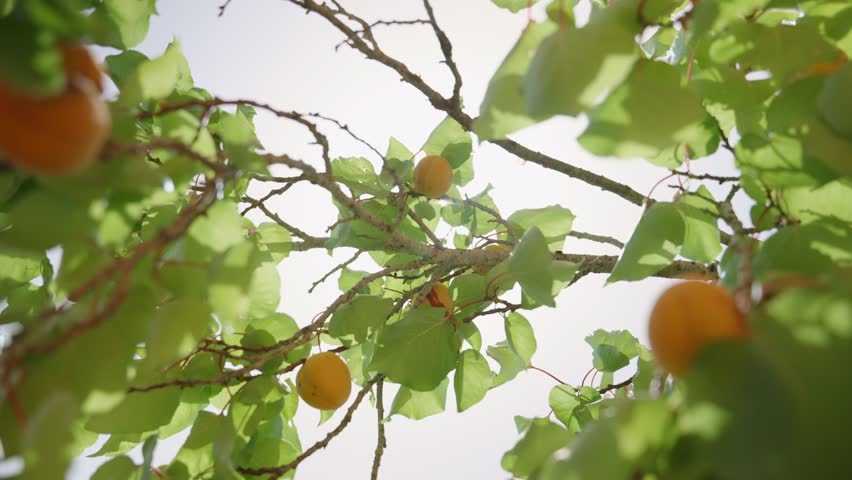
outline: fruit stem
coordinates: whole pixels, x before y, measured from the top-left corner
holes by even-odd
[[[564,385],[568,383],[563,381],[551,373],[545,370],[538,367],[532,365],[528,365],[526,369],[532,369],[543,373],[547,375],[559,383]]]

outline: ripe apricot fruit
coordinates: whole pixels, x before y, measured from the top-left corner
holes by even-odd
[[[351,392],[351,378],[349,370],[344,361],[336,354],[332,352],[321,352],[307,358],[296,377],[296,384],[299,395],[306,403],[315,408],[323,410],[330,410],[337,409],[345,403]]]
[[[71,173],[87,166],[95,161],[109,134],[111,124],[110,113],[104,101],[100,96],[102,86],[100,68],[85,47],[78,45],[64,45],[61,50],[67,82],[65,90],[57,95],[46,97],[36,97],[16,90],[0,77],[0,157],[20,169],[39,175],[54,175]]]
[[[448,315],[452,314],[454,307],[454,303],[450,296],[448,288],[444,284],[436,283],[427,295],[426,300],[431,306],[440,308],[443,307],[446,311]]]
[[[494,265],[475,265],[472,270],[480,275],[485,276],[491,269]],[[491,244],[486,246],[483,250],[487,251],[502,252],[508,252],[508,248],[502,245],[498,244]]]
[[[434,198],[439,197],[447,193],[452,183],[452,168],[447,160],[443,157],[435,155],[429,155],[420,160],[414,170],[414,190],[430,198]]]
[[[718,341],[738,339],[750,336],[750,330],[738,310],[732,295],[718,285],[701,282],[689,281],[674,285],[664,292],[657,301],[652,311],[649,324],[650,343],[654,354],[660,366],[674,375],[679,377],[685,374],[696,353],[706,345]]]

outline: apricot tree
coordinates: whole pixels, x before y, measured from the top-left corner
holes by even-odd
[[[535,327],[522,312],[555,307],[557,294],[588,275],[608,275],[608,282],[637,282],[652,276],[690,280],[663,295],[651,321],[652,352],[627,331],[594,330],[588,337],[595,374],[576,385],[560,383],[550,391],[551,417],[517,419],[519,442],[501,458],[502,467],[517,479],[660,479],[848,478],[852,468],[846,446],[852,381],[843,366],[852,364],[852,68],[852,7],[847,0],[551,0],[526,26],[492,78],[477,116],[461,99],[462,78],[448,37],[428,0],[423,0],[423,19],[367,21],[343,1],[285,0],[339,33],[344,43],[424,96],[424,106],[447,114],[419,147],[390,138],[385,149],[369,144],[340,119],[277,108],[252,98],[223,99],[196,85],[177,41],[154,59],[133,50],[146,36],[155,1],[0,0],[0,295],[5,339],[0,352],[0,439],[4,457],[23,459],[22,479],[61,479],[71,459],[102,435],[110,436],[97,454],[111,457],[92,478],[292,478],[300,464],[334,440],[369,394],[375,400],[377,437],[371,478],[378,478],[386,439],[384,384],[399,385],[390,413],[416,418],[443,411],[451,376],[458,411],[466,410],[529,367],[536,348]],[[628,242],[574,229],[570,204],[501,212],[488,192],[462,194],[473,175],[473,140],[492,143],[529,163],[645,209]],[[589,119],[578,143],[594,156],[643,159],[668,170],[674,193],[662,200],[508,138],[511,134],[561,114]],[[278,309],[282,285],[276,266],[314,248],[352,254],[317,282],[337,276],[340,294],[312,319],[295,319]],[[382,47],[373,30],[414,25],[428,27],[447,68],[450,91],[439,90]],[[309,234],[270,204],[297,185],[324,191],[339,211],[323,237]],[[304,128],[318,148],[307,158],[264,151],[252,121],[259,110]],[[302,446],[293,420],[301,398],[308,407],[346,409],[335,429],[314,445]],[[119,94],[106,99],[81,43],[112,47],[103,67]],[[374,153],[374,158],[331,156],[327,130],[340,129]],[[189,438],[168,465],[151,464],[158,440],[189,429]],[[735,159],[737,176],[693,172],[693,167],[714,153]],[[569,235],[619,248],[619,256],[562,251]],[[484,348],[476,323],[487,317],[504,321],[506,340]],[[495,7],[528,12],[535,0],[493,0]],[[349,268],[361,256],[373,260],[372,272]],[[140,465],[124,453],[139,444],[145,455]],[[752,206],[747,217],[734,210],[735,198]],[[267,220],[256,224],[245,216],[259,210]],[[715,197],[706,186],[723,185],[727,194]],[[257,184],[266,187],[263,197],[248,193]],[[326,351],[310,356],[314,343]],[[227,16],[231,0],[218,7]]]

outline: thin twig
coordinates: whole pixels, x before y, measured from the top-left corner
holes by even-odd
[[[379,376],[376,386],[377,427],[377,445],[375,450],[371,473],[371,480],[377,480],[381,460],[384,450],[387,446],[387,442],[385,433],[384,418],[383,389],[384,380],[383,376]]]

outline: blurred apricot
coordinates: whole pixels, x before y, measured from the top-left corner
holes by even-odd
[[[39,175],[54,175],[71,173],[87,166],[95,161],[109,134],[111,124],[110,113],[104,101],[100,96],[102,86],[100,69],[92,56],[82,45],[64,45],[61,49],[67,81],[66,89],[58,95],[47,97],[37,97],[15,90],[0,77],[0,157],[20,169]]]
[[[450,296],[448,288],[444,284],[436,283],[427,295],[426,300],[431,306],[446,309],[447,315],[451,315],[454,309],[454,303]]]
[[[420,160],[414,170],[414,190],[430,198],[434,198],[439,197],[447,193],[452,183],[452,168],[447,160],[443,157],[435,155],[429,155]]]
[[[659,365],[677,377],[685,374],[696,353],[708,344],[719,341],[745,338],[750,336],[750,331],[744,319],[738,310],[732,295],[718,285],[692,281],[675,284],[664,292],[657,301],[652,311],[649,324],[649,334],[651,347]]]
[[[331,410],[339,408],[347,401],[351,392],[351,376],[347,365],[338,355],[332,352],[321,352],[307,358],[297,375],[296,384],[299,395],[306,403],[315,408],[323,410]]]

